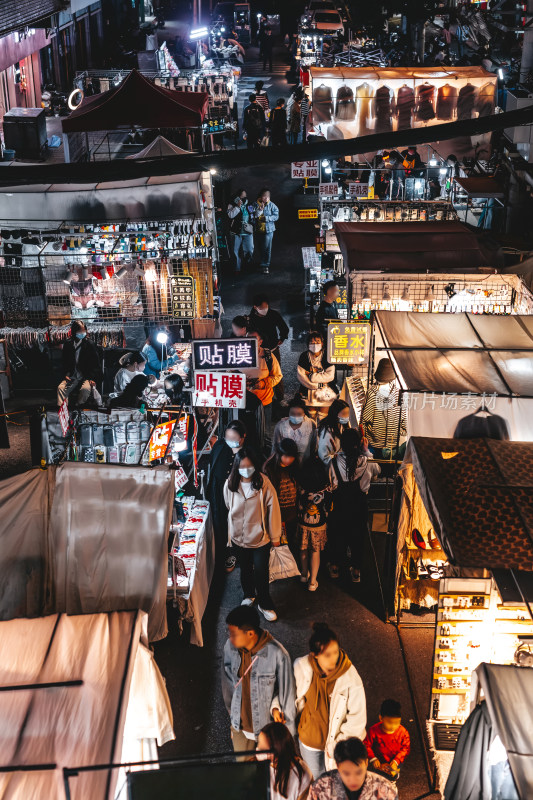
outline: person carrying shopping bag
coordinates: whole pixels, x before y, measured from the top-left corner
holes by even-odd
[[[326,623],[315,623],[309,642],[309,654],[294,661],[294,672],[296,684],[296,706],[300,716],[298,732],[302,757],[311,770],[315,780],[327,770],[335,767],[333,753],[338,741],[353,736],[363,739],[366,735],[366,700],[364,688],[359,674],[344,651],[340,647],[338,637]]]
[[[242,588],[244,595],[242,605],[253,605],[257,597],[259,610],[268,622],[276,621],[277,616],[269,589],[270,546],[279,547],[282,529],[280,508],[275,489],[267,476],[261,473],[260,464],[255,453],[245,444],[235,456],[232,469],[223,489],[224,500],[228,509],[228,520],[229,538],[235,550],[240,567]]]

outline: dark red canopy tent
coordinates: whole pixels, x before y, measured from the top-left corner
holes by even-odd
[[[208,107],[208,94],[204,92],[179,92],[156,85],[136,70],[132,70],[119,86],[101,94],[84,99],[79,107],[61,122],[63,133],[107,131],[136,126],[149,129],[198,127],[202,123]]]

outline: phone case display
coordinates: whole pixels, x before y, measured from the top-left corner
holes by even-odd
[[[480,67],[436,68],[379,68],[338,66],[329,68],[310,66],[310,85],[313,102],[313,120],[315,125],[326,138],[338,138],[347,138],[429,125],[452,119],[468,119],[493,113],[497,77]],[[355,117],[351,117],[350,90],[355,100]],[[334,137],[330,128],[334,124],[336,128]],[[336,97],[335,109],[332,101]]]
[[[438,605],[430,715],[431,719],[451,723],[463,723],[470,713],[470,692],[472,671],[482,662],[505,664],[514,664],[517,650],[528,641],[533,633],[533,622],[525,606],[513,606],[503,605],[494,582],[490,579],[462,578],[447,578],[441,582]]]
[[[205,531],[206,520],[209,512],[209,502],[202,500],[197,500],[193,497],[185,497],[180,500],[180,504],[183,511],[183,520],[177,522],[172,526],[173,540],[170,552],[167,585],[167,596],[171,598],[177,594],[188,594],[193,583],[199,550],[199,546]]]

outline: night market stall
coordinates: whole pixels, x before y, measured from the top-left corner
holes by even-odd
[[[203,139],[202,126],[208,107],[208,94],[204,92],[179,92],[156,85],[136,70],[132,70],[119,85],[103,93],[84,98],[81,104],[67,117],[62,120],[65,161],[77,161],[83,156],[92,158],[92,150],[102,148],[102,135],[106,138],[105,157],[109,158],[112,152],[119,151],[123,140],[132,128],[151,131],[168,131],[180,136],[176,143],[186,145],[185,149],[190,150],[196,149],[203,150]],[[122,136],[112,143],[108,134],[113,131],[122,132]],[[89,142],[89,135],[96,132],[100,135]]]
[[[69,796],[74,800],[85,800],[90,797],[112,800],[121,792],[125,777],[122,771],[103,769],[83,771],[83,767],[157,759],[157,747],[174,738],[170,705],[164,682],[147,644],[145,613],[137,611],[79,615],[56,614],[36,619],[15,619],[0,622],[0,717],[3,721],[0,731],[0,799],[23,800],[27,798],[58,798],[66,796],[64,768],[81,767],[81,771],[68,779]]]
[[[443,793],[445,800],[461,800],[465,797],[475,795],[512,800],[529,800],[533,791],[533,715],[531,701],[533,694],[533,670],[483,663],[473,672],[471,712],[458,743],[449,778]]]
[[[436,750],[445,749],[439,742],[446,725],[461,726],[468,715],[471,695],[471,673],[481,661],[523,665],[530,663],[532,655],[533,618],[531,614],[533,559],[533,532],[530,525],[533,458],[533,444],[484,438],[454,439],[412,437],[400,472],[403,487],[398,521],[395,602],[403,623],[407,621],[405,610],[431,610],[435,615],[435,634],[432,664],[431,694],[428,712],[430,741]],[[447,729],[450,736],[459,730]]]

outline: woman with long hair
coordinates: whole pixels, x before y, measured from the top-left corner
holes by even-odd
[[[298,757],[293,737],[287,727],[282,722],[273,722],[266,725],[259,734],[258,738],[256,760],[270,760],[270,800],[306,800],[313,777],[311,771],[302,759]],[[271,751],[270,753],[259,751]]]
[[[264,464],[264,472],[269,478],[277,493],[281,514],[282,524],[288,543],[294,547],[297,513],[298,479],[299,466],[298,461],[298,449],[296,444],[292,439],[286,438],[275,445],[273,453]]]
[[[298,733],[302,757],[312,772],[315,780],[325,771],[336,767],[333,756],[335,746],[338,741],[354,736],[364,739],[366,732],[366,701],[364,688],[360,676],[348,657],[340,646],[337,634],[325,623],[315,623],[309,642],[309,654],[297,659],[294,664],[297,709],[300,714]]]
[[[301,583],[307,583],[308,590],[312,592],[316,591],[318,587],[317,577],[320,565],[321,553],[324,549],[327,541],[327,518],[331,508],[332,496],[329,484],[328,472],[323,464],[317,457],[305,462],[300,472],[299,481],[300,486],[298,502],[298,520],[297,536],[300,553],[301,575]]]
[[[367,442],[358,429],[347,429],[341,434],[339,450],[331,462],[334,479],[333,511],[328,522],[328,530],[333,534],[329,537],[330,547],[330,575],[338,578],[340,565],[348,565],[351,579],[355,583],[360,582],[361,554],[364,538],[368,528],[368,504],[367,495],[372,478],[380,473],[380,466],[372,461],[372,457],[367,448]],[[348,547],[350,551],[350,558],[348,562]]]
[[[300,394],[305,399],[316,418],[320,419],[325,416],[329,407],[338,394],[338,388],[335,381],[335,367],[327,361],[323,335],[318,331],[311,331],[307,337],[307,349],[300,355],[297,368],[297,375],[300,386]]]
[[[110,408],[139,408],[145,400],[144,396],[144,392],[148,386],[149,382],[149,376],[144,374],[138,374],[132,378],[123,391],[117,396],[112,399],[110,403]]]
[[[277,616],[269,589],[269,567],[271,546],[279,546],[281,535],[281,514],[276,492],[269,478],[261,472],[261,465],[255,453],[245,444],[235,456],[232,468],[223,490],[224,500],[228,510],[228,521],[229,537],[235,549],[240,566],[242,588],[244,595],[242,605],[253,605],[257,597],[259,610],[267,621],[275,621]]]
[[[339,399],[335,399],[332,403],[329,408],[326,416],[321,421],[318,427],[318,456],[324,464],[330,471],[330,476],[333,480],[331,470],[332,461],[340,449],[340,440],[342,433],[350,424],[349,404]]]
[[[223,438],[216,441],[212,448],[207,489],[207,498],[210,502],[215,536],[215,555],[217,568],[223,562],[226,572],[232,572],[236,565],[236,558],[228,546],[228,510],[224,501],[223,493],[224,485],[231,472],[235,457],[245,443],[246,435],[245,424],[238,420],[233,420],[225,429]]]
[[[114,392],[118,393],[122,392],[131,381],[136,374],[143,373],[146,363],[146,357],[139,351],[125,353],[119,360],[120,368],[117,372],[114,379]]]

